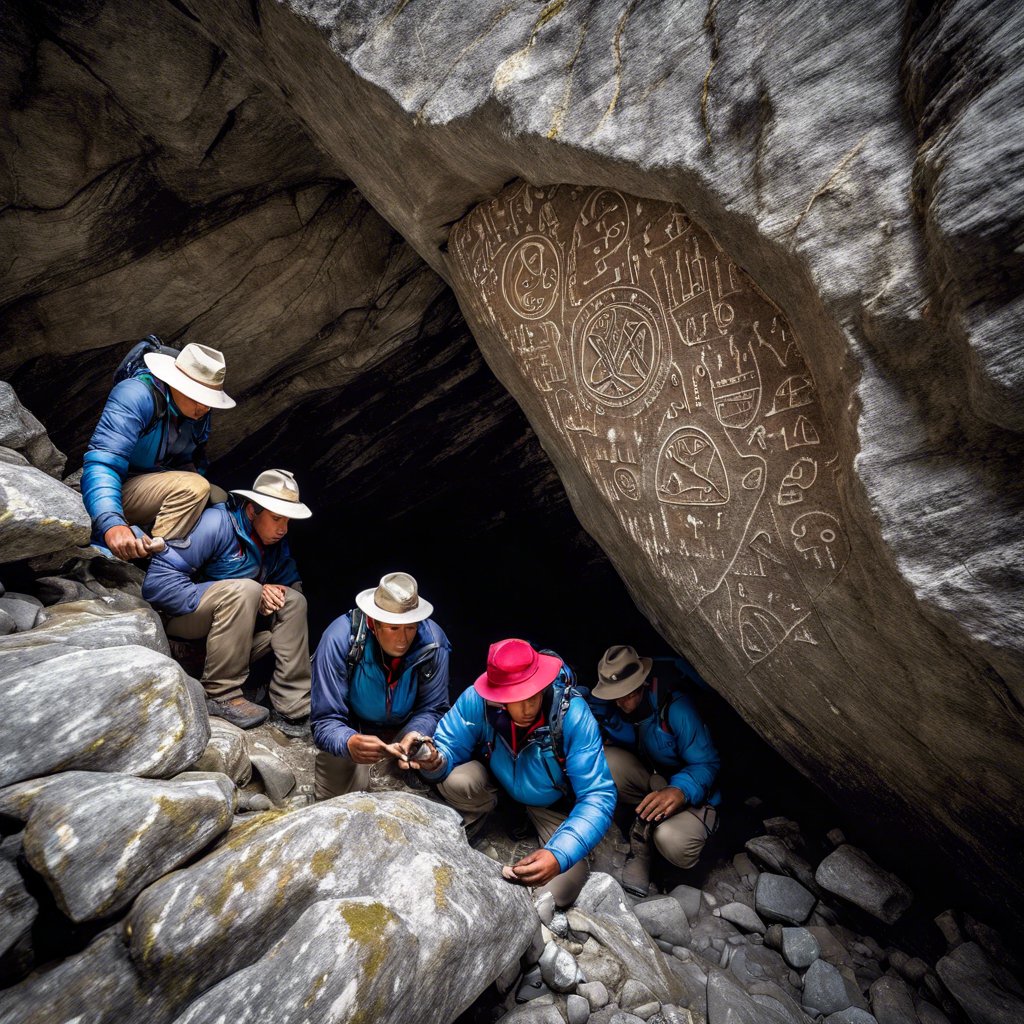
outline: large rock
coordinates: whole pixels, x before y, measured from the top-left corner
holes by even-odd
[[[20,453],[25,462],[60,480],[67,459],[51,442],[42,423],[20,403],[14,390],[8,382],[0,380],[0,447]]]
[[[893,925],[911,905],[913,895],[909,887],[896,876],[879,867],[864,851],[845,843],[827,856],[817,867],[815,879],[823,889],[846,900],[887,924]]]
[[[234,784],[225,776],[209,778],[181,776],[172,781],[147,780],[117,773],[71,772],[55,776],[33,802],[22,842],[28,862],[43,877],[62,911],[75,922],[112,915],[128,905],[145,886],[192,857],[231,825],[235,805]]]
[[[801,925],[807,920],[815,903],[815,896],[792,878],[763,871],[758,877],[755,889],[755,905],[757,913],[764,919],[794,925]]]
[[[209,739],[208,718],[198,684],[188,678],[174,661],[145,647],[114,647],[91,651],[69,650],[58,644],[0,652],[0,721],[6,722],[5,742],[0,750],[0,786],[52,772],[73,769],[122,772],[144,776],[167,777],[184,770],[201,755]]]
[[[726,971],[714,970],[709,973],[707,987],[707,1014],[708,1024],[800,1024],[778,1002],[774,1007],[764,1002],[755,1002],[751,995]]]
[[[5,1023],[65,1019],[57,1014],[78,1015],[82,1023],[132,1019],[193,1024],[217,1019],[286,1022],[314,1019],[428,1022],[454,1019],[529,943],[538,922],[528,893],[501,880],[498,865],[467,847],[457,814],[410,795],[348,796],[289,813],[271,812],[233,830],[217,851],[151,885],[137,899],[120,934],[100,936],[84,953],[50,972],[30,978],[4,995]]]
[[[39,616],[39,624],[29,632],[0,639],[0,651],[60,645],[66,648],[85,650],[130,646],[144,647],[169,657],[170,649],[160,618],[148,605],[126,609],[121,601],[90,596],[84,600],[64,602],[45,608]]]
[[[205,751],[193,766],[194,771],[216,772],[223,773],[233,780],[237,786],[245,786],[251,778],[252,770],[244,731],[217,716],[209,719],[210,725],[210,739]]]
[[[33,466],[26,467],[0,462],[0,563],[18,560],[87,543],[91,532],[91,522],[78,494]]]
[[[1024,1019],[1024,990],[1019,979],[1015,978],[1005,969],[990,960],[976,942],[967,942],[953,950],[939,960],[936,966],[938,976],[973,1024],[1014,1024]]]
[[[6,984],[20,974],[30,959],[31,928],[35,921],[38,905],[34,898],[27,890],[21,874],[16,865],[17,856],[21,846],[21,836],[12,836],[0,844],[0,985]]]

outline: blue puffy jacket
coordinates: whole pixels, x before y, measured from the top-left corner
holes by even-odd
[[[570,700],[561,725],[564,767],[558,762],[547,726],[534,731],[520,752],[514,752],[505,737],[496,727],[484,700],[472,686],[460,695],[452,709],[441,719],[433,739],[445,763],[435,773],[423,772],[424,777],[436,782],[445,779],[453,768],[474,758],[488,761],[491,771],[514,800],[527,806],[548,807],[565,797],[564,783],[567,778],[575,802],[568,816],[544,847],[554,855],[563,873],[581,860],[597,845],[609,827],[618,796],[604,753],[599,729],[586,700],[578,696]],[[554,683],[552,700],[559,699],[562,680]]]
[[[351,616],[350,612],[335,620],[324,633],[312,657],[311,728],[317,747],[335,756],[349,758],[347,743],[351,736],[368,729],[393,729],[399,737],[413,731],[432,736],[440,718],[448,709],[449,659],[451,646],[444,632],[429,618],[418,623],[416,636],[403,661],[398,679],[389,688],[379,646],[372,633],[367,629],[363,654],[349,680],[347,659],[351,644]]]
[[[84,503],[94,525],[93,538],[102,543],[103,536],[110,527],[126,524],[122,501],[122,484],[129,476],[169,469],[191,469],[206,474],[205,446],[210,432],[210,412],[198,420],[187,419],[175,406],[167,385],[143,371],[134,377],[118,382],[111,391],[84,456],[81,486]],[[145,430],[153,418],[157,401],[154,388],[166,398],[166,410],[149,431]]]
[[[214,582],[227,579],[254,579],[261,583],[272,583],[291,586],[299,581],[299,575],[286,538],[266,548],[253,535],[244,507],[245,501],[234,496],[225,504],[216,504],[204,510],[196,526],[187,537],[168,541],[166,550],[152,559],[142,590],[143,597],[159,610],[171,616],[180,616],[196,611],[204,591]]]
[[[722,798],[714,785],[720,765],[720,759],[707,728],[689,697],[671,685],[673,672],[670,664],[657,659],[639,708],[626,719],[612,701],[603,701],[591,695],[590,700],[602,734],[607,743],[627,749],[654,766],[675,787],[682,791],[692,807],[708,803],[717,806]]]

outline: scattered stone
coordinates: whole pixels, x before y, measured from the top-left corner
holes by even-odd
[[[553,941],[549,941],[546,946],[541,956],[538,964],[543,980],[549,988],[556,992],[565,993],[574,989],[579,979],[579,971],[576,960],[570,953]]]
[[[591,1008],[587,999],[581,995],[575,994],[571,994],[567,996],[566,1005],[566,1010],[567,1024],[587,1024]]]
[[[91,522],[79,495],[34,466],[24,467],[0,461],[0,508],[5,510],[0,520],[0,563],[24,559],[88,542],[91,530]]]
[[[938,975],[956,1002],[961,1007],[973,1024],[1017,1024],[1024,1019],[1024,992],[1019,981],[1005,968],[991,960],[977,942],[965,942],[941,958],[936,965]]]
[[[774,836],[753,837],[745,843],[745,849],[756,861],[763,864],[770,870],[776,873],[793,877],[809,891],[819,895],[820,891],[814,877],[814,869],[803,857],[798,854],[781,838]]]
[[[687,1008],[670,1004],[662,1004],[660,1014],[660,1024],[697,1024],[698,1019]]]
[[[659,1002],[651,991],[641,982],[629,978],[623,986],[618,1000],[621,1008],[635,1013],[639,1016],[645,1016],[641,1013],[637,1013],[638,1008],[652,1002],[659,1006]]]
[[[824,960],[816,959],[803,976],[802,1006],[813,1015],[819,1014],[826,1015],[845,1009],[853,1004],[849,997],[844,979],[836,967]]]
[[[70,772],[54,777],[32,805],[24,836],[24,851],[29,864],[43,877],[63,913],[76,922],[112,915],[127,906],[144,887],[190,858],[231,826],[234,807],[234,786],[225,775],[197,779],[184,775],[172,781],[159,781],[112,773]]]
[[[741,852],[734,855],[732,859],[732,865],[741,878],[747,875],[756,875],[759,871],[745,852]]]
[[[275,804],[281,804],[296,786],[296,780],[294,773],[283,761],[269,753],[252,753],[249,758],[252,767],[259,775],[266,793]]]
[[[681,884],[672,889],[669,895],[678,901],[691,925],[699,914],[702,902],[702,891],[694,887]]]
[[[2,609],[0,609],[0,638],[9,635],[17,631],[17,622],[10,614]]]
[[[648,933],[654,938],[668,943],[670,948],[676,945],[686,945],[690,940],[690,926],[686,915],[678,901],[670,896],[653,896],[640,901],[633,907],[633,912]]]
[[[778,816],[763,820],[762,824],[768,834],[782,839],[794,849],[804,846],[803,835],[799,823],[783,816]]]
[[[0,690],[0,721],[6,722],[4,743],[0,751],[0,786],[62,770],[118,771],[143,776],[170,777],[189,767],[201,754],[210,738],[208,718],[199,684],[185,676],[172,660],[141,646],[121,647],[89,651],[69,651],[58,644],[45,647],[0,652],[0,676],[6,683]]]
[[[815,896],[794,879],[784,875],[763,872],[758,876],[755,892],[755,904],[758,915],[770,921],[778,921],[788,924],[799,925],[804,923],[810,914],[815,902]]]
[[[709,973],[707,987],[707,1024],[793,1024],[792,1018],[781,1010],[775,1011],[754,1001],[751,997],[729,972],[716,970]]]
[[[636,1017],[644,1021],[647,1021],[654,1017],[660,1010],[660,1004],[657,1002],[650,1002],[633,1008],[631,1012]]]
[[[0,609],[12,618],[18,631],[25,631],[30,630],[37,624],[43,603],[33,596],[7,591],[0,599]]]
[[[893,965],[904,979],[915,988],[923,982],[929,970],[928,964],[918,957],[906,957],[900,959],[898,964]]]
[[[582,996],[590,1005],[590,1010],[600,1010],[602,1006],[608,1006],[608,990],[601,981],[581,981],[576,987],[577,993]]]
[[[714,911],[717,915],[735,925],[745,932],[763,934],[767,931],[764,923],[754,910],[739,902],[732,902]]]
[[[783,935],[783,925],[777,923],[773,923],[767,927],[764,937],[764,944],[770,948],[781,951]]]
[[[548,925],[552,933],[556,936],[563,939],[567,938],[569,931],[568,921],[564,912],[556,910],[552,915]]]
[[[193,767],[195,771],[219,772],[228,776],[238,786],[244,786],[249,782],[252,772],[252,767],[247,749],[245,732],[220,717],[210,718],[210,740],[202,755]]]
[[[28,459],[19,452],[5,446],[0,445],[0,462],[21,466],[27,466],[31,465]]]
[[[879,1024],[918,1024],[912,993],[904,981],[891,975],[885,975],[874,982],[871,986],[869,992],[871,1008]]]
[[[782,938],[781,953],[786,962],[793,968],[802,969],[809,967],[820,955],[820,947],[813,934],[805,928],[788,927],[782,929]]]
[[[825,890],[846,900],[887,924],[894,924],[908,908],[913,898],[911,890],[895,875],[882,869],[863,851],[847,844],[836,849],[819,864],[815,876],[817,883]]]
[[[790,991],[789,970],[780,954],[763,946],[742,945],[734,948],[728,964],[730,970],[747,991],[752,991],[754,986],[760,983],[771,982],[784,991]]]
[[[836,966],[853,966],[854,961],[846,947],[832,928],[828,928],[816,926],[809,926],[808,930],[818,943],[821,957]]]
[[[565,1019],[554,1004],[545,1002],[538,998],[528,1002],[524,1005],[515,1007],[501,1019],[509,1024],[565,1024]]]
[[[827,832],[826,839],[834,848],[844,845],[846,842],[846,836],[840,828],[835,828]]]
[[[828,1015],[825,1019],[824,1024],[879,1024],[875,1016],[868,1012],[860,1008],[852,1006]]]
[[[266,794],[260,793],[239,793],[238,798],[237,809],[239,813],[263,812],[273,810],[275,805]]]
[[[934,919],[936,924],[947,943],[947,946],[951,949],[961,944],[964,940],[957,921],[955,914],[952,910],[946,910]]]
[[[625,978],[625,971],[619,960],[595,941],[592,946],[589,942],[577,959],[578,967],[589,983],[601,983],[610,993],[618,990]]]
[[[917,1000],[915,1003],[915,1010],[919,1024],[950,1024],[950,1019],[944,1012],[926,1000]],[[978,1024],[984,1024],[984,1021],[979,1021]]]

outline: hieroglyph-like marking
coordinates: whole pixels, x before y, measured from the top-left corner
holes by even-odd
[[[807,630],[815,598],[841,572],[850,555],[836,483],[838,457],[797,338],[783,314],[681,206],[630,196],[614,189],[516,184],[479,206],[451,231],[452,282],[482,344],[548,443],[565,446],[682,610],[697,610],[741,663],[753,667],[783,643],[818,643]]]

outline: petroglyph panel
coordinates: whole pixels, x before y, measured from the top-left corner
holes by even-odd
[[[785,643],[818,644],[822,638],[812,601],[841,574],[850,554],[837,492],[835,447],[820,407],[817,390],[786,317],[681,206],[629,196],[613,189],[570,186],[536,187],[520,182],[478,207],[454,228],[450,241],[460,295],[505,341],[514,366],[553,428],[683,608],[701,614],[742,665],[752,667]]]

